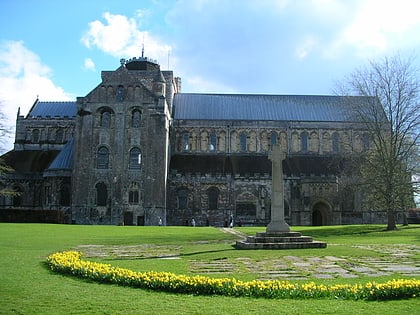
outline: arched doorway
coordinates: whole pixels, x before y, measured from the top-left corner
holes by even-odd
[[[257,222],[257,198],[252,193],[246,192],[241,194],[240,194],[236,200],[235,205],[235,216],[237,216],[233,219],[237,222],[242,222],[242,224],[253,225]]]
[[[312,225],[315,226],[320,226],[327,225],[329,224],[329,220],[330,206],[328,203],[322,201],[318,201],[320,202],[315,203],[312,208]]]

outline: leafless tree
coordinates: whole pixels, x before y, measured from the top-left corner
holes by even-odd
[[[364,194],[370,205],[371,209],[382,209],[387,211],[387,230],[396,230],[396,210],[405,210],[414,204],[413,195],[418,188],[418,182],[413,182],[414,175],[419,174],[418,151],[419,146],[420,114],[420,90],[419,69],[415,62],[415,57],[404,58],[397,54],[390,57],[386,57],[378,61],[371,61],[368,66],[356,70],[345,79],[337,85],[336,93],[343,95],[351,95],[372,96],[369,102],[353,106],[353,113],[369,136],[370,148],[363,157],[359,175],[359,184],[363,185]]]
[[[11,172],[14,170],[3,162],[5,161],[0,157],[0,195],[2,195],[13,196],[17,194],[16,192],[4,186],[2,175],[6,173]],[[0,101],[0,145],[3,145],[6,138],[10,136],[11,130],[8,126],[7,128],[5,116],[2,110],[2,104]]]

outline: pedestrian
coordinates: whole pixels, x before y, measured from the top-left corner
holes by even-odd
[[[191,224],[194,228],[196,225],[195,219],[193,218],[192,217]]]

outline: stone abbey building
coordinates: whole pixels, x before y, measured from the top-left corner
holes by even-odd
[[[273,144],[279,143],[287,156],[283,162],[285,218],[290,225],[323,225],[385,222],[384,218],[363,208],[362,193],[346,184],[347,180],[342,174],[342,157],[351,152],[361,153],[369,148],[369,138],[362,125],[351,116],[351,104],[372,101],[367,97],[315,96],[305,95],[195,94],[181,92],[181,80],[170,71],[161,71],[159,65],[151,59],[141,57],[121,61],[121,65],[114,71],[102,71],[102,82],[84,97],[78,97],[76,102],[44,102],[37,100],[27,115],[17,114],[14,149],[1,157],[16,170],[3,176],[3,184],[21,193],[14,197],[0,197],[0,213],[28,215],[42,214],[43,220],[52,215],[59,222],[82,224],[145,225],[190,225],[193,218],[198,226],[223,226],[232,216],[237,224],[250,225],[266,225],[270,220],[271,180],[271,163],[267,156]]]

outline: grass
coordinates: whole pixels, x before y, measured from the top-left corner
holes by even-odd
[[[357,248],[349,247],[353,245],[377,245],[385,247],[389,245],[416,245],[420,243],[420,227],[415,225],[392,232],[383,232],[383,226],[370,225],[321,227],[292,227],[293,230],[327,242],[329,246],[325,249],[273,251],[242,251],[233,249],[234,237],[214,228],[160,227],[127,227],[29,224],[5,224],[0,224],[0,314],[320,314],[346,314],[350,313],[388,314],[391,309],[400,314],[415,314],[419,307],[419,298],[401,301],[375,302],[322,300],[275,300],[170,294],[95,283],[55,274],[48,270],[44,263],[46,256],[56,251],[72,249],[82,245],[131,246],[150,244],[179,248],[180,259],[157,259],[153,257],[122,258],[113,256],[91,258],[138,271],[153,270],[192,274],[191,262],[230,261],[240,258],[262,261],[291,255],[304,257],[325,256],[380,257],[386,259],[388,254],[371,250],[367,247]],[[363,277],[352,279],[315,280],[316,282],[331,283],[382,281],[401,276],[397,275],[378,277]],[[235,271],[233,275],[238,278],[249,279],[255,278],[257,274],[247,272]],[[241,232],[252,235],[264,228],[238,228]],[[412,259],[420,259],[418,252]],[[217,272],[209,276],[221,276]],[[232,275],[223,272],[223,277]]]

